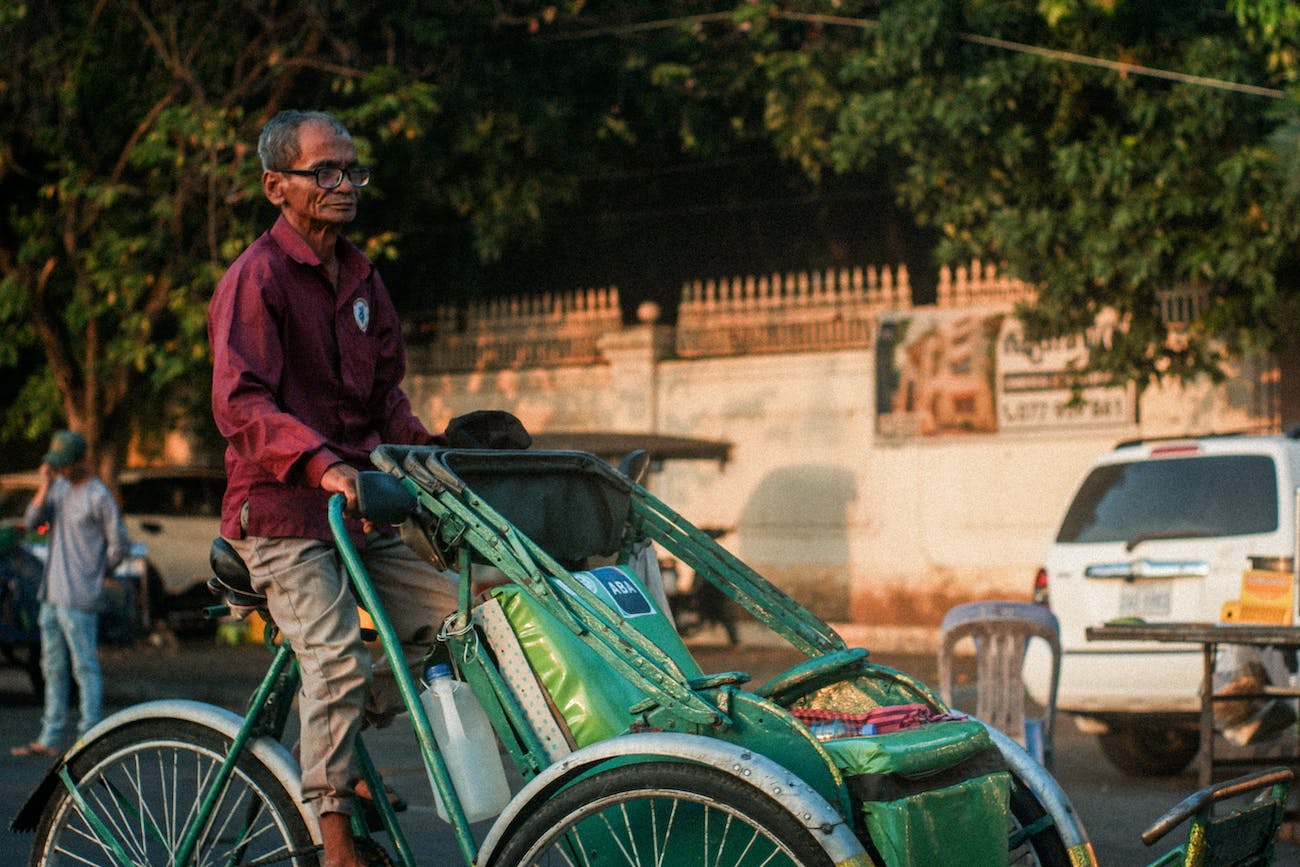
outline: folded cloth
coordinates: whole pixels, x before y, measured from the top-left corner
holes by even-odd
[[[1237,671],[1234,679],[1215,690],[1214,721],[1217,728],[1224,730],[1247,723],[1266,705],[1260,695],[1269,681],[1264,667],[1255,661],[1243,666]],[[1225,700],[1221,697],[1240,695],[1254,696],[1252,698]]]
[[[1269,700],[1244,722],[1224,728],[1222,732],[1225,739],[1237,746],[1244,747],[1264,742],[1275,738],[1290,727],[1297,719],[1289,704],[1276,700]]]
[[[965,720],[967,716],[958,712],[941,713],[921,702],[901,705],[878,707],[864,713],[848,713],[825,709],[795,707],[790,709],[791,714],[811,728],[817,723],[840,722],[845,723],[843,733],[836,736],[852,736],[860,734],[883,734],[928,723]]]

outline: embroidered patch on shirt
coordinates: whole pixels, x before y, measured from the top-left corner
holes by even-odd
[[[363,333],[367,331],[370,321],[370,312],[368,304],[366,300],[362,298],[357,298],[353,304],[353,308],[354,318],[359,328]]]

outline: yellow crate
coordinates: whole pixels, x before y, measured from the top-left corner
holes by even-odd
[[[1292,610],[1288,607],[1272,605],[1245,604],[1238,600],[1233,600],[1224,603],[1221,612],[1221,623],[1246,623],[1272,625],[1290,625],[1292,621]]]
[[[1294,577],[1290,572],[1251,569],[1243,573],[1242,584],[1242,600],[1268,605],[1290,603],[1293,597]]]
[[[1243,573],[1240,599],[1226,602],[1221,611],[1222,622],[1255,623],[1275,625],[1289,625],[1293,623],[1294,601],[1294,576],[1291,572],[1251,569]]]

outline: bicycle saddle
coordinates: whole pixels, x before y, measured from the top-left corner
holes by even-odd
[[[223,597],[232,608],[258,608],[265,605],[266,597],[253,589],[250,574],[246,564],[225,538],[217,537],[210,548],[209,563],[214,575],[208,582],[209,589],[215,594]]]

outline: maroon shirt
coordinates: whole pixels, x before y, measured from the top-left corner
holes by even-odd
[[[221,533],[228,537],[256,536],[330,539],[327,514],[329,494],[318,486],[327,467],[341,461],[361,469],[370,469],[369,454],[379,443],[426,444],[436,441],[415,415],[400,385],[406,370],[398,317],[380,277],[368,258],[354,244],[339,238],[336,253],[340,264],[338,291],[334,292],[314,251],[282,217],[232,264],[217,286],[207,314],[214,363],[212,401],[215,420],[228,445],[225,460],[229,482],[223,503]],[[248,504],[247,528],[241,528],[240,512]]]

